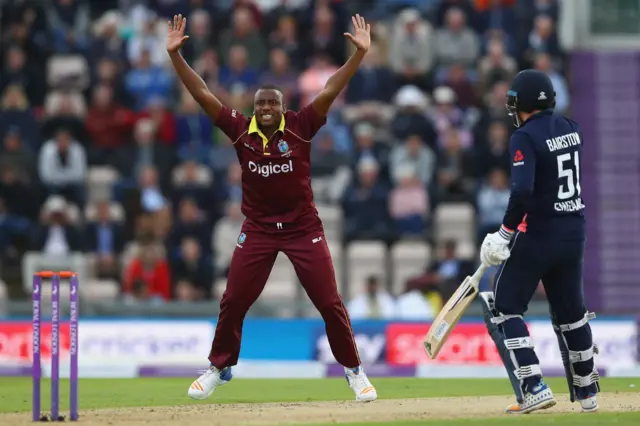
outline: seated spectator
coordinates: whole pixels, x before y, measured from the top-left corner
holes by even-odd
[[[11,214],[4,199],[0,192],[0,263],[10,264],[19,262],[20,258],[29,247],[29,240],[31,232],[30,222],[27,218]]]
[[[450,129],[447,133],[443,150],[439,153],[439,157],[437,161],[437,169],[439,188],[441,200],[448,201],[469,201],[472,191],[475,189],[472,177],[473,173],[471,158],[467,152],[462,149],[459,133],[457,129]]]
[[[29,106],[29,102],[21,86],[11,85],[4,90],[0,103],[0,139],[9,131],[18,132],[31,150],[38,150],[41,144],[41,140],[39,130],[39,126],[33,113]]]
[[[477,102],[474,83],[470,79],[468,74],[464,67],[459,64],[454,64],[449,67],[448,72],[444,79],[443,84],[452,89],[456,96],[456,104],[463,109],[473,108],[477,106]]]
[[[152,64],[150,52],[146,49],[140,54],[140,59],[133,63],[133,68],[127,73],[125,81],[126,88],[129,94],[133,97],[135,110],[140,111],[148,104],[149,100],[159,96],[162,97],[170,93],[174,79],[172,74],[164,68]]]
[[[102,201],[97,204],[97,216],[95,220],[86,224],[87,250],[96,256],[96,276],[101,279],[119,279],[119,268],[118,259],[124,248],[125,242],[124,235],[124,231],[121,225],[112,219],[109,201]]]
[[[434,175],[436,156],[432,150],[426,146],[418,135],[410,135],[402,145],[397,145],[392,149],[390,157],[390,171],[392,183],[397,186],[404,177],[403,173],[408,165],[416,173],[416,177],[421,184],[425,186],[429,186]]]
[[[410,86],[401,87],[396,94],[394,103],[397,109],[397,112],[390,125],[390,129],[394,137],[398,139],[403,140],[412,135],[420,135],[427,143],[430,147],[435,148],[437,135],[432,123],[425,114],[429,105],[429,98],[415,86]]]
[[[496,38],[492,38],[489,42],[487,55],[480,59],[478,67],[478,78],[480,85],[480,90],[484,92],[490,88],[495,83],[502,80],[510,81],[514,77],[518,70],[517,61],[507,54],[503,40]]]
[[[343,31],[339,31],[338,20],[335,13],[329,5],[323,4],[319,4],[313,9],[309,8],[313,15],[311,26],[307,33],[308,34],[303,44],[303,54],[306,54],[307,64],[309,64],[309,58],[313,55],[317,55],[322,52],[326,57],[327,64],[332,65],[342,65],[346,59],[346,44],[342,35]]]
[[[113,98],[113,88],[102,84],[93,91],[93,102],[85,120],[86,131],[90,139],[89,150],[89,163],[93,165],[113,164],[118,150],[122,149],[128,144],[136,116],[130,111],[115,102]]]
[[[140,215],[137,219],[147,223],[151,232],[156,238],[163,239],[168,233],[171,228],[171,212],[170,205],[159,184],[158,171],[152,166],[146,166],[140,171],[139,178],[139,186],[138,190],[139,194]],[[138,232],[145,232],[145,229],[141,228]]]
[[[337,66],[331,63],[331,59],[326,53],[319,53],[312,57],[309,67],[301,73],[298,79],[298,90],[300,94],[300,105],[303,107],[311,103],[314,98],[323,90],[328,79],[338,70]],[[343,90],[336,100],[333,105],[334,109],[343,105],[345,92]]]
[[[167,261],[161,253],[161,248],[152,241],[143,241],[139,246],[138,254],[126,268],[124,273],[122,290],[125,296],[125,300],[132,301],[165,302],[171,300],[171,279],[169,265]]]
[[[283,91],[284,99],[284,104],[290,109],[295,110],[299,108],[299,99],[297,83],[297,73],[290,67],[290,59],[285,50],[280,48],[271,49],[270,56],[270,66],[269,71],[262,75],[261,80],[262,84],[269,84],[277,86]]]
[[[242,170],[240,164],[234,162],[229,165],[226,180],[222,183],[221,194],[220,198],[226,201],[236,201],[240,202],[242,199]]]
[[[241,203],[237,201],[230,201],[225,206],[225,216],[219,220],[214,230],[214,238],[215,244],[214,248],[215,258],[214,264],[216,273],[223,278],[228,275],[229,265],[245,218],[241,210]]]
[[[488,175],[491,170],[497,168],[503,170],[506,174],[510,173],[511,161],[511,157],[509,153],[509,132],[505,123],[501,120],[492,121],[486,140],[482,143],[478,144],[475,150],[476,154],[475,166],[476,170],[475,177],[482,178]]]
[[[215,92],[219,91],[219,77],[220,67],[217,53],[212,47],[203,52],[201,56],[194,61],[193,68],[201,77],[211,91]]]
[[[345,220],[344,227],[344,238],[347,243],[354,240],[360,240],[375,239],[388,241],[392,239],[388,209],[388,187],[379,180],[379,165],[372,157],[363,157],[357,165],[358,176],[346,191],[342,200]]]
[[[457,242],[450,240],[442,243],[436,251],[436,257],[432,262],[428,269],[428,274],[430,274],[440,291],[443,300],[448,300],[458,287],[467,275],[472,275],[474,266],[472,262],[460,259],[457,254]]]
[[[36,158],[32,150],[23,143],[21,132],[18,127],[9,127],[4,135],[2,146],[0,148],[0,170],[5,170],[11,168],[15,169],[21,176],[26,182],[34,182],[37,174]]]
[[[376,161],[379,167],[379,172],[381,179],[388,181],[389,177],[388,167],[390,150],[388,145],[376,139],[376,129],[369,123],[365,122],[361,122],[354,125],[355,149],[352,157],[352,161],[351,165],[353,170],[356,170],[359,162],[364,158],[370,157]]]
[[[312,146],[311,159],[311,184],[313,189],[314,199],[318,202],[324,202],[332,204],[337,203],[342,196],[350,180],[351,174],[348,164],[348,159],[342,154],[337,151],[334,146],[334,142],[330,134],[325,131],[318,135],[320,140],[314,142]]]
[[[199,244],[203,253],[207,255],[211,253],[211,232],[212,226],[194,200],[190,198],[185,198],[180,201],[177,217],[170,234],[168,243],[169,249],[169,257],[174,258],[177,256],[181,243],[186,238],[194,238]]]
[[[215,180],[219,180],[220,176],[224,178],[230,165],[237,162],[237,155],[235,149],[232,144],[234,142],[221,132],[217,132],[216,137],[217,142],[213,149],[211,154],[210,163],[215,176]]]
[[[254,93],[255,89],[259,86],[260,80],[259,70],[249,67],[249,61],[247,49],[241,45],[233,45],[229,53],[228,64],[222,67],[219,74],[219,84],[222,100],[225,101],[232,95],[243,97],[243,103],[253,105]]]
[[[49,26],[52,30],[55,49],[57,53],[83,53],[88,47],[88,33],[90,20],[89,5],[81,1],[73,0],[55,0],[50,5],[47,11]]]
[[[504,170],[498,169],[494,169],[490,173],[486,181],[480,188],[477,195],[478,223],[479,227],[478,232],[478,243],[481,243],[486,234],[495,232],[501,225],[509,202],[510,194],[509,180]]]
[[[456,105],[457,97],[455,92],[451,87],[445,86],[440,86],[435,89],[433,96],[434,96],[435,108],[430,110],[429,116],[437,131],[438,137],[437,146],[441,149],[445,141],[446,136],[450,129],[455,128],[459,129],[459,135],[462,146],[467,149],[473,146],[473,136],[469,130],[474,123],[473,114],[464,111]]]
[[[423,290],[424,287],[420,281],[416,280],[411,280],[406,283],[405,292],[397,297],[395,304],[395,312],[394,319],[399,320],[410,320],[429,321],[434,319],[438,312],[430,301],[425,293],[432,293],[428,287]]]
[[[503,30],[512,37],[517,36],[517,25],[518,21],[514,5],[516,0],[481,0],[475,1],[476,7],[480,11],[475,19],[476,23],[475,27],[481,35],[492,29],[498,28]]]
[[[113,59],[109,57],[105,57],[99,59],[95,68],[95,74],[93,78],[92,86],[96,87],[101,86],[109,87],[113,93],[113,98],[114,102],[123,106],[129,109],[134,107],[134,96],[128,92],[125,82],[125,77],[122,73],[119,64]]]
[[[366,53],[360,66],[351,80],[347,89],[346,99],[349,104],[372,104],[379,107],[383,104],[390,103],[397,86],[391,71],[385,65],[384,59],[380,54],[378,44],[372,43],[368,52]]]
[[[4,162],[1,158],[11,158],[2,156],[0,159],[0,196],[5,202],[5,208],[11,216],[23,217],[33,221],[38,219],[41,200],[41,195],[37,185],[35,175],[31,173],[27,169]]]
[[[92,29],[93,35],[88,53],[91,64],[96,64],[100,58],[111,58],[117,62],[124,63],[127,61],[126,45],[126,40],[120,36],[120,30],[126,20],[118,10],[109,10],[102,15],[98,20],[94,21]]]
[[[139,4],[140,5],[134,5],[128,13],[130,25],[130,33],[128,37],[127,50],[128,59],[130,64],[135,64],[139,62],[145,54],[145,52],[149,54],[149,58],[150,64],[155,67],[162,67],[167,63],[168,59],[166,54],[165,43],[158,29],[157,20],[157,16],[155,12]]]
[[[543,72],[548,75],[551,80],[556,96],[556,102],[555,109],[558,113],[563,114],[567,112],[570,103],[568,86],[564,77],[559,73],[553,69],[551,58],[547,53],[540,53],[536,55],[534,65],[536,69]]]
[[[178,181],[174,180],[172,200],[175,206],[179,205],[180,201],[186,198],[190,198],[195,201],[200,210],[206,213],[209,218],[213,219],[218,212],[216,203],[218,202],[209,174],[208,176],[209,169],[200,168],[195,161],[186,161],[180,167],[178,174]],[[205,176],[201,176],[201,172],[205,172]]]
[[[445,18],[446,22],[445,27],[437,30],[435,39],[437,63],[439,68],[438,72],[441,76],[452,64],[459,64],[471,72],[480,53],[480,42],[477,34],[467,26],[466,17],[463,11],[456,6],[447,10]]]
[[[231,28],[224,30],[220,38],[219,48],[218,52],[223,65],[230,65],[231,46],[241,45],[246,49],[247,53],[248,67],[257,70],[262,69],[267,65],[268,53],[266,46],[249,10],[245,7],[237,7],[232,14],[232,23]]]
[[[505,81],[499,81],[492,86],[484,96],[484,107],[479,119],[475,125],[473,131],[475,137],[483,140],[492,122],[497,120],[502,121],[511,128],[512,126],[512,120],[507,116],[505,116],[505,102],[506,94],[509,89],[509,83]]]
[[[549,15],[542,14],[535,17],[533,29],[528,37],[524,54],[524,58],[526,67],[530,67],[534,63],[536,54],[541,53],[546,53],[554,57],[560,56],[561,52],[557,36],[555,31],[553,19]]]
[[[4,92],[8,86],[19,86],[25,89],[29,105],[42,105],[46,91],[46,87],[44,78],[38,74],[38,70],[28,63],[26,54],[24,50],[18,46],[12,46],[5,40],[8,47],[5,57],[6,61],[0,72],[0,92]]]
[[[422,19],[419,12],[415,9],[406,9],[399,13],[394,23],[389,50],[389,65],[396,75],[400,85],[416,85],[421,89],[427,91],[431,89],[429,86],[430,80],[428,76],[435,64],[435,56],[436,50],[433,27],[427,20]]]
[[[139,119],[150,119],[154,125],[155,133],[157,141],[161,142],[166,145],[173,145],[176,138],[176,122],[172,110],[170,110],[167,104],[167,100],[161,96],[153,96],[148,99],[144,109],[138,116]]]
[[[214,273],[210,259],[202,254],[202,250],[197,240],[192,238],[184,238],[181,244],[180,255],[174,262],[172,266],[172,272],[174,287],[175,298],[180,301],[194,301],[212,298],[212,290],[214,278]]]
[[[33,243],[33,250],[39,251],[48,256],[63,257],[67,256],[74,252],[79,252],[84,250],[83,237],[79,228],[75,225],[71,223],[68,213],[68,205],[64,198],[57,195],[48,198],[44,205],[40,222],[35,231]]]
[[[396,235],[405,236],[419,236],[425,234],[427,227],[427,222],[430,210],[427,189],[424,183],[419,179],[415,165],[405,164],[396,171],[397,185],[391,192],[389,196],[389,209],[391,218],[394,222]]]
[[[70,92],[50,92],[47,96],[44,108],[44,115],[41,122],[41,132],[45,140],[54,138],[59,129],[65,129],[69,131],[73,137],[84,146],[87,138],[85,133],[84,120],[87,110],[85,100],[81,93],[72,91]]]
[[[72,138],[71,133],[65,129],[58,129],[54,139],[45,142],[39,154],[39,173],[40,179],[50,193],[61,194],[68,200],[82,206],[84,205],[84,186],[87,168],[87,161],[85,151],[81,144]]]
[[[183,50],[184,57],[189,63],[193,63],[194,59],[200,58],[203,53],[212,46],[216,46],[215,34],[212,30],[215,28],[212,22],[210,13],[203,9],[195,9],[190,15],[188,19],[189,31],[189,42],[184,45]],[[168,15],[169,17],[174,15]]]
[[[304,55],[300,41],[299,42],[297,27],[295,19],[292,15],[283,15],[278,20],[276,30],[270,34],[269,39],[272,50],[283,50],[291,64],[292,68],[296,70],[301,70],[304,66]]]
[[[395,312],[395,302],[392,296],[385,290],[380,288],[379,278],[375,276],[371,276],[367,279],[366,288],[366,293],[356,297],[350,301],[347,306],[347,310],[351,319],[359,320],[364,319],[390,319],[394,318]]]

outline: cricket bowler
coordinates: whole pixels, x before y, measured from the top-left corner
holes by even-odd
[[[178,75],[189,92],[215,123],[231,140],[242,168],[242,212],[246,217],[231,261],[227,285],[220,303],[220,313],[209,357],[210,367],[189,387],[188,394],[192,399],[206,399],[217,387],[228,383],[232,379],[231,367],[237,364],[240,348],[243,323],[246,313],[262,292],[279,252],[283,252],[292,262],[298,278],[314,305],[322,315],[333,355],[345,369],[345,376],[358,401],[374,401],[378,395],[362,368],[349,317],[338,291],[331,257],[310,187],[310,165],[311,139],[325,123],[329,109],[357,70],[370,45],[370,27],[360,15],[353,16],[354,34],[343,34],[356,46],[356,51],[341,68],[332,75],[319,95],[299,112],[289,111],[283,103],[283,93],[274,86],[263,86],[255,93],[253,117],[248,117],[223,105],[209,90],[204,82],[178,52],[189,37],[185,35],[186,19],[179,14],[169,23],[167,50]]]
[[[551,407],[556,404],[552,391],[543,381],[541,367],[523,317],[541,279],[549,302],[551,319],[559,344],[572,401],[578,400],[584,413],[598,410],[596,395],[599,391],[599,377],[593,361],[598,349],[593,343],[589,321],[596,316],[585,308],[583,293],[583,261],[585,246],[585,206],[581,198],[581,157],[583,138],[577,123],[554,112],[555,94],[551,81],[544,73],[534,70],[525,70],[516,75],[508,92],[506,108],[517,129],[510,140],[512,182],[510,199],[501,229],[486,236],[481,247],[481,261],[489,265],[499,265],[493,292],[480,293],[483,302],[484,318],[490,334],[497,347],[515,392],[518,403],[507,407],[506,413],[526,413]]]

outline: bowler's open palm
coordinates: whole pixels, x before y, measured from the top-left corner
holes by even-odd
[[[345,37],[346,37],[355,45],[357,49],[362,50],[366,52],[369,48],[371,43],[370,32],[370,25],[365,22],[364,18],[357,14],[351,18],[354,26],[354,34],[344,33]]]
[[[189,36],[185,36],[186,22],[186,18],[181,15],[174,15],[173,21],[168,21],[168,34],[166,44],[167,51],[173,53],[177,52],[182,47]]]

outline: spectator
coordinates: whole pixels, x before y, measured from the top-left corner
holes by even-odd
[[[134,104],[134,100],[133,95],[129,94],[125,85],[125,80],[121,73],[120,65],[114,60],[107,57],[99,59],[95,68],[95,75],[93,79],[93,87],[104,86],[108,87],[112,90],[114,102],[128,108],[133,108]]]
[[[311,59],[311,65],[304,71],[300,75],[298,79],[298,88],[300,95],[300,105],[304,106],[310,104],[315,97],[323,90],[327,81],[338,69],[337,65],[332,64],[329,56],[323,53],[319,53]],[[334,110],[343,104],[345,92],[341,93],[334,103]]]
[[[109,201],[99,201],[96,206],[97,214],[95,220],[90,221],[87,225],[86,234],[88,245],[87,250],[94,255],[96,259],[95,270],[96,276],[101,279],[119,279],[119,270],[118,259],[124,248],[125,242],[124,230],[120,224],[115,221],[111,213]]]
[[[156,139],[166,145],[173,145],[176,138],[176,122],[172,110],[168,109],[167,100],[163,97],[159,96],[155,96],[148,99],[144,110],[139,114],[138,118],[143,119],[150,119],[152,122],[156,131]]]
[[[169,253],[171,257],[175,257],[180,247],[181,242],[186,238],[194,238],[199,244],[204,254],[210,254],[212,245],[211,242],[211,225],[196,203],[192,198],[184,198],[179,202],[178,214],[169,239]]]
[[[490,173],[488,178],[484,184],[480,187],[477,198],[478,216],[479,225],[478,234],[478,243],[481,243],[486,234],[494,232],[501,227],[503,218],[509,202],[510,194],[509,184],[507,174],[502,169],[493,169]]]
[[[88,149],[90,164],[112,164],[117,153],[128,144],[135,118],[133,113],[115,102],[113,98],[113,88],[102,84],[93,91],[93,102],[85,120],[85,126],[91,142]]]
[[[562,114],[566,113],[570,104],[569,93],[566,81],[562,75],[561,75],[553,69],[551,58],[547,53],[540,53],[536,55],[535,64],[534,63],[536,69],[547,74],[551,80],[556,94],[556,101],[555,110]]]
[[[371,103],[373,108],[381,108],[381,104],[390,103],[396,87],[392,73],[384,64],[383,59],[380,55],[378,44],[372,43],[369,50],[364,57],[360,67],[354,76],[351,80],[347,89],[346,99],[349,104]]]
[[[216,44],[213,24],[209,12],[203,9],[195,9],[190,15],[188,20],[189,30],[189,43],[185,44],[183,49],[185,58],[191,63],[198,58],[200,58],[205,51]],[[174,15],[166,15],[170,16]]]
[[[7,203],[0,192],[0,263],[10,264],[19,261],[20,256],[28,247],[28,242],[30,231],[30,224],[27,218],[14,215],[7,209]],[[6,170],[1,172],[6,175]]]
[[[40,197],[37,185],[35,159],[31,151],[23,147],[19,134],[10,131],[5,137],[0,152],[0,197],[5,201],[5,209],[9,215],[23,217],[33,220],[37,219],[39,213]],[[27,198],[25,194],[31,194]]]
[[[503,121],[497,120],[490,125],[486,143],[479,144],[476,149],[476,177],[482,178],[488,175],[492,169],[502,169],[506,174],[510,173],[511,159],[509,152],[509,135],[507,127]]]
[[[73,137],[84,145],[86,139],[86,135],[84,125],[84,120],[87,110],[85,100],[81,93],[72,91],[69,92],[57,91],[48,93],[45,103],[45,114],[41,123],[41,133],[45,139],[53,138],[59,129],[64,129],[69,131]]]
[[[85,151],[81,144],[73,139],[71,133],[65,129],[59,129],[56,133],[55,138],[44,143],[39,155],[39,177],[50,193],[65,195],[66,199],[79,205],[84,205],[84,185],[87,168],[87,161]]]
[[[473,146],[473,137],[469,129],[474,124],[474,113],[463,111],[457,104],[457,96],[453,89],[447,86],[441,86],[435,89],[434,94],[435,107],[429,113],[429,117],[434,124],[438,134],[438,148],[442,148],[447,132],[453,128],[457,128],[463,148],[467,149]]]
[[[492,29],[499,29],[503,30],[512,37],[516,37],[517,20],[514,5],[517,2],[514,0],[475,0],[476,8],[480,10],[475,20],[477,23],[476,28],[481,35]]]
[[[537,16],[534,21],[534,27],[528,37],[526,47],[524,54],[525,66],[529,68],[535,60],[535,55],[538,53],[546,53],[557,58],[561,53],[558,40],[555,32],[553,19],[550,16],[542,14]]]
[[[245,218],[241,210],[241,203],[237,201],[229,201],[225,206],[225,215],[217,224],[214,231],[215,245],[214,249],[215,257],[215,269],[218,274],[223,277],[227,277],[230,262],[236,244]]]
[[[270,70],[263,74],[261,80],[262,84],[269,84],[277,86],[283,91],[285,105],[290,109],[295,110],[299,108],[299,99],[297,83],[298,74],[291,69],[290,64],[290,59],[285,50],[278,48],[273,48],[270,53]]]
[[[218,143],[215,145],[211,154],[211,166],[217,179],[219,177],[226,177],[228,167],[236,162],[237,162],[237,155],[235,149],[232,144],[234,142],[221,132],[216,133]]]
[[[506,53],[504,42],[498,38],[492,38],[489,42],[487,55],[480,59],[478,69],[478,77],[481,90],[485,91],[490,88],[493,84],[499,81],[510,81],[515,75],[518,69],[516,60]]]
[[[140,55],[140,59],[134,63],[134,67],[127,73],[126,80],[126,87],[129,93],[134,98],[134,108],[139,111],[143,109],[148,103],[150,99],[158,96],[163,97],[170,93],[173,82],[173,76],[165,69],[152,64],[149,50],[143,50]]]
[[[172,201],[175,206],[179,205],[180,201],[186,198],[191,198],[196,201],[199,209],[205,212],[213,219],[218,212],[216,210],[216,204],[217,200],[212,187],[211,177],[207,168],[201,167],[192,159],[183,163],[174,175],[174,189]]]
[[[446,133],[444,148],[441,152],[437,161],[438,167],[437,171],[440,194],[443,200],[452,201],[468,201],[474,188],[472,178],[472,168],[471,159],[467,152],[463,151],[458,130],[453,128]]]
[[[124,19],[120,12],[113,10],[108,10],[101,18],[94,22],[92,29],[94,36],[91,41],[90,48],[88,52],[90,63],[94,65],[100,62],[100,58],[107,58],[118,63],[124,63],[128,62],[126,50],[126,41],[121,37],[119,32],[122,28]]]
[[[193,97],[186,91],[182,91],[181,101],[178,112],[176,116],[176,138],[178,149],[178,155],[183,160],[188,158],[197,160],[203,163],[208,163],[211,155],[212,145],[214,141],[213,134],[213,125],[211,119],[207,115],[199,106]]]
[[[78,227],[72,224],[69,215],[67,202],[61,196],[55,195],[48,198],[44,206],[40,222],[37,227],[33,244],[33,249],[39,251],[48,256],[61,257],[67,256],[74,252],[78,252],[83,250],[83,238]]]
[[[477,101],[475,91],[475,86],[470,79],[465,68],[458,64],[453,64],[449,69],[443,83],[454,91],[456,96],[457,104],[460,108],[464,110],[469,108],[473,108],[477,106]]]
[[[389,60],[389,65],[399,80],[400,85],[415,85],[424,90],[430,90],[428,75],[434,66],[436,49],[433,28],[429,22],[421,18],[419,12],[414,9],[404,9],[398,16],[395,21],[390,43]]]
[[[319,140],[314,142],[312,146],[311,160],[311,174],[312,178],[311,182],[313,190],[314,198],[317,202],[323,202],[334,204],[340,200],[351,178],[351,173],[348,167],[348,159],[335,149],[334,142],[329,132],[325,131],[318,135]]]
[[[21,176],[21,180],[28,182],[34,182],[37,173],[36,160],[34,155],[30,148],[24,145],[19,128],[15,127],[8,129],[5,134],[2,147],[0,149],[0,170],[13,169]]]
[[[478,37],[467,25],[465,14],[461,9],[455,7],[449,9],[446,13],[446,27],[439,29],[436,33],[436,52],[438,65],[441,73],[445,72],[452,64],[459,64],[469,70],[473,68],[480,52],[480,45]]]
[[[356,170],[360,161],[365,158],[371,158],[375,160],[379,167],[379,171],[380,175],[383,180],[389,180],[388,176],[389,174],[388,167],[390,150],[388,145],[376,139],[376,130],[370,123],[364,122],[360,122],[354,126],[355,146],[355,150],[352,159],[352,169]]]
[[[4,61],[4,65],[0,71],[0,92],[2,92],[10,85],[17,85],[23,87],[26,92],[29,104],[34,105],[42,105],[46,91],[46,87],[44,79],[38,76],[37,69],[32,68],[27,62],[27,58],[25,53],[20,47],[8,45],[9,46],[6,56],[6,61]]]
[[[416,176],[415,177],[421,184],[427,186],[431,183],[435,170],[435,163],[436,157],[433,151],[427,147],[418,135],[410,135],[403,144],[395,146],[391,151],[390,160],[390,166],[391,178],[394,185],[399,185],[405,175],[407,166],[411,167]]]
[[[140,209],[140,214],[137,218],[139,222],[138,227],[138,233],[148,233],[153,235],[159,239],[164,239],[171,229],[171,213],[170,206],[159,184],[158,171],[152,166],[144,166],[139,173],[139,188],[138,186]]]
[[[278,20],[277,27],[275,31],[269,36],[272,52],[276,49],[280,49],[285,52],[293,68],[298,71],[304,68],[303,48],[299,40],[295,18],[290,15],[283,15]]]
[[[264,42],[259,32],[255,30],[255,25],[250,11],[244,7],[240,7],[234,10],[232,20],[233,20],[232,27],[223,32],[220,41],[218,53],[223,65],[229,65],[230,61],[231,46],[241,45],[247,50],[248,66],[253,69],[261,69],[265,67],[267,63],[268,53]]]
[[[122,289],[126,299],[124,300],[134,301],[165,302],[171,300],[171,282],[170,271],[168,263],[161,253],[161,248],[151,242],[145,242],[139,246],[138,254],[131,262],[125,271]]]
[[[390,125],[391,133],[398,139],[403,140],[412,135],[420,135],[430,147],[436,147],[436,133],[432,124],[425,114],[429,105],[429,98],[415,86],[409,86],[403,86],[396,94],[394,102],[397,109],[397,112]]]
[[[423,292],[421,282],[415,280],[411,280],[406,283],[405,292],[396,298],[394,319],[398,320],[429,321],[434,319],[438,311],[434,309],[434,307]]]
[[[311,56],[315,56],[322,53],[326,58],[328,64],[333,65],[341,65],[345,62],[346,50],[346,44],[341,34],[335,29],[336,17],[334,12],[328,5],[319,5],[314,9],[313,23],[308,36],[303,45],[303,51],[307,56],[307,64]]]
[[[413,165],[407,164],[400,167],[396,172],[397,186],[390,192],[389,203],[390,216],[394,223],[395,227],[395,234],[403,236],[419,236],[425,234],[427,227],[427,221],[429,213],[429,204],[426,185],[419,178],[416,167]]]
[[[41,143],[39,131],[39,125],[32,111],[29,107],[29,102],[21,86],[13,85],[7,86],[2,95],[0,115],[0,138],[11,130],[20,133],[30,149],[35,150],[39,148]]]
[[[184,238],[181,243],[180,256],[174,263],[172,270],[173,280],[175,287],[175,298],[180,301],[194,301],[212,298],[212,290],[214,274],[211,263],[201,252],[201,248],[197,240],[192,238]]]
[[[83,53],[88,46],[87,36],[90,23],[89,5],[79,0],[54,0],[48,9],[47,14],[49,22],[49,26],[53,31],[54,43],[56,52],[61,53]]]
[[[356,320],[367,319],[393,319],[395,312],[395,303],[392,297],[387,291],[380,289],[379,280],[377,276],[371,276],[367,278],[365,294],[356,297],[348,303],[347,309],[351,318]]]
[[[222,191],[223,196],[221,198],[226,201],[239,202],[242,200],[242,170],[240,165],[236,163],[231,163],[228,168],[226,180],[223,184]]]
[[[166,31],[166,25],[160,26],[156,19],[156,14],[140,5],[135,7],[131,14],[131,21],[133,24],[132,32],[127,44],[127,52],[129,63],[135,64],[148,59],[150,66],[159,68],[165,65],[168,60],[166,53],[164,37],[166,33],[159,31]],[[148,55],[147,59],[142,58],[146,55]]]
[[[440,291],[443,300],[448,300],[455,291],[466,276],[473,274],[473,262],[460,259],[457,253],[458,246],[455,240],[446,240],[436,249],[436,257],[429,266],[428,271]]]
[[[241,96],[243,104],[248,105],[253,105],[254,92],[260,82],[260,76],[258,70],[249,67],[249,60],[247,51],[245,47],[241,45],[233,45],[230,50],[228,60],[228,65],[221,68],[219,76],[219,87],[224,100],[228,99],[231,95]]]
[[[372,157],[364,157],[359,162],[357,167],[358,177],[345,192],[342,201],[345,221],[344,228],[344,237],[346,242],[371,239],[388,241],[392,240],[388,210],[388,187],[379,180],[379,165]]]

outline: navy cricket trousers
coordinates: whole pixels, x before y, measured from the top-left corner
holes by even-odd
[[[220,304],[220,312],[209,358],[212,365],[220,369],[237,364],[240,351],[243,322],[246,314],[263,290],[279,252],[283,252],[292,263],[298,278],[310,299],[322,316],[325,322],[327,336],[334,356],[341,365],[352,369],[361,365],[348,313],[338,292],[331,255],[324,234],[321,222],[317,218],[317,225],[301,229],[282,224],[283,230],[276,224],[262,225],[246,219],[231,261],[227,285]]]

